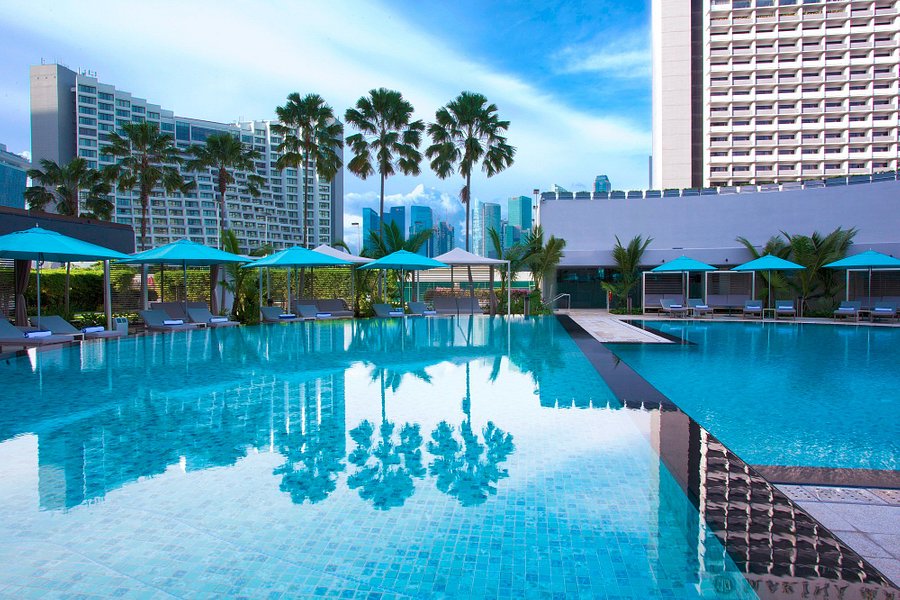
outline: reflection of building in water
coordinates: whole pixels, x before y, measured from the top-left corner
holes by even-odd
[[[68,508],[104,497],[107,493],[139,478],[157,475],[180,463],[186,471],[232,465],[246,454],[249,448],[270,449],[293,427],[301,431],[325,432],[338,442],[335,452],[344,453],[344,372],[321,375],[311,381],[299,382],[271,377],[261,377],[227,390],[210,393],[183,391],[129,398],[103,410],[39,435],[39,492],[41,508],[49,510]]]
[[[715,534],[721,544],[708,544],[695,515],[682,515],[689,530],[696,532],[696,565],[701,586],[723,596],[739,583],[730,580],[724,568],[730,558],[761,598],[854,598],[869,599],[894,598],[897,591],[871,566],[756,473],[707,432],[681,412],[659,411],[654,413],[653,442],[665,464],[661,469],[660,480],[673,479],[697,506],[703,519]],[[659,510],[661,518],[670,510]]]

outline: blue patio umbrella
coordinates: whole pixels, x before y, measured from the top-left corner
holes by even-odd
[[[353,266],[353,262],[297,246],[294,246],[242,266],[242,268],[287,267],[312,267],[335,266]],[[262,307],[262,272],[260,269],[260,284],[259,288],[260,300],[260,307]],[[290,304],[290,277],[288,277],[288,296]]]
[[[119,262],[123,264],[163,264],[182,265],[185,290],[185,307],[187,300],[187,266],[206,266],[230,263],[243,263],[251,260],[246,257],[209,247],[186,239],[182,239],[159,247],[134,254]]]
[[[660,273],[677,272],[682,274],[682,280],[684,280],[684,274],[692,272],[698,272],[713,271],[717,268],[708,264],[682,255],[682,256],[667,263],[664,263],[652,269],[651,272]],[[683,294],[685,305],[688,299],[686,286],[683,281]]]
[[[735,267],[731,270],[738,271],[768,271],[768,289],[767,304],[771,307],[772,292],[771,289],[771,271],[805,270],[806,267],[773,255],[768,254]]]
[[[849,270],[850,269],[867,269],[868,273],[868,301],[871,309],[871,287],[872,273],[873,269],[900,268],[900,259],[870,249],[861,253],[850,256],[824,265],[824,268]]]
[[[449,268],[449,265],[431,258],[411,252],[403,250],[399,250],[374,261],[357,268],[361,270],[371,270],[375,269],[386,270],[396,270],[401,271],[401,283],[403,280],[403,274],[407,271],[414,271],[427,270],[437,268]],[[402,303],[403,291],[401,287],[401,305]]]
[[[39,320],[41,307],[40,294],[41,287],[40,278],[40,266],[43,261],[64,262],[119,259],[128,258],[128,255],[36,226],[37,227],[0,236],[0,258],[36,261],[37,267],[36,275],[37,285],[37,311]]]

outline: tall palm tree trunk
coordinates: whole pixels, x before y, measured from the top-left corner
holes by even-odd
[[[66,318],[70,318],[70,278],[71,262],[67,262],[66,265],[65,288],[65,292],[64,311]]]
[[[465,247],[466,251],[470,251],[470,234],[471,202],[471,190],[470,186],[471,178],[471,174],[467,174],[466,178],[465,193],[466,197],[465,199],[466,221],[466,234]]]

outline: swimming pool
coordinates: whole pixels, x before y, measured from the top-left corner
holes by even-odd
[[[513,319],[468,317],[285,324],[132,338],[35,353],[0,363],[0,589],[0,595],[198,596],[399,598],[408,597],[513,598],[517,597],[748,598],[791,579],[856,590],[882,580],[856,556],[744,467],[742,462],[678,411],[623,407],[596,369],[596,360],[552,318]],[[764,530],[769,537],[748,542],[747,531]]]
[[[888,470],[897,470],[900,451],[900,421],[897,417],[897,402],[900,397],[900,329],[789,323],[747,323],[647,321],[643,324],[689,343],[682,345],[609,345],[615,354],[750,464]]]

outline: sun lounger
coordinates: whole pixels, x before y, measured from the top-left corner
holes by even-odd
[[[197,329],[200,325],[193,323],[187,323],[180,319],[172,319],[165,311],[159,310],[145,310],[139,312],[148,330],[159,332],[184,331]]]
[[[692,312],[694,317],[701,317],[705,315],[713,316],[713,309],[701,299],[688,299],[688,307]]]
[[[263,318],[263,322],[269,323],[284,322],[298,322],[312,320],[295,314],[284,312],[280,307],[262,307],[261,311]]]
[[[394,318],[403,317],[405,313],[402,309],[396,308],[388,304],[373,304],[372,307],[377,318]]]
[[[836,321],[839,318],[852,318],[857,321],[859,320],[859,311],[861,307],[861,302],[857,301],[842,301],[837,309],[833,313],[833,317]]]
[[[411,315],[420,316],[433,316],[438,313],[434,310],[429,310],[424,302],[408,302],[408,308]]]
[[[314,305],[305,305],[298,305],[294,307],[298,315],[303,318],[309,320],[325,320],[334,318],[332,314],[328,312],[322,312]]]
[[[742,313],[742,316],[746,317],[751,316],[757,316],[762,319],[763,313],[763,309],[761,301],[757,300],[748,300],[745,301]]]
[[[895,304],[888,302],[876,302],[871,312],[871,319],[873,322],[880,319],[897,320],[898,316],[897,306]]]
[[[796,309],[792,300],[776,300],[775,313],[775,318],[785,317],[796,318]]]
[[[458,314],[458,304],[457,306],[456,298],[444,296],[435,296],[433,300],[433,307],[437,315],[454,315]]]
[[[125,331],[109,331],[102,327],[86,327],[79,330],[72,325],[60,316],[53,315],[39,317],[33,317],[29,320],[36,327],[50,331],[55,335],[69,336],[74,339],[76,338],[95,339],[102,338],[123,337]]]
[[[191,322],[196,323],[204,323],[208,327],[216,328],[225,327],[231,327],[241,325],[236,321],[232,321],[223,316],[215,316],[206,308],[197,308],[187,307],[187,314]]]
[[[343,299],[337,298],[335,299],[320,299],[315,301],[315,305],[318,313],[330,313],[331,317],[336,318],[351,318],[355,315]]]
[[[675,318],[682,317],[686,317],[690,309],[679,302],[668,299],[660,299],[661,312]]]
[[[27,332],[12,325],[6,319],[0,318],[0,351],[5,347],[25,348],[46,346],[54,344],[68,343],[73,342],[73,337],[69,336],[55,335],[47,329],[38,331],[31,331]]]

